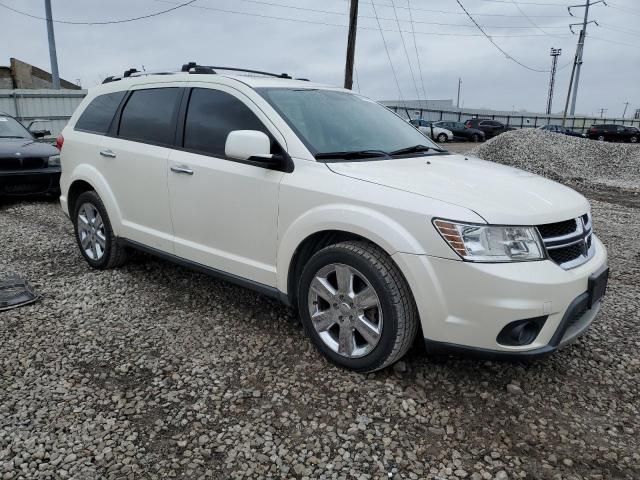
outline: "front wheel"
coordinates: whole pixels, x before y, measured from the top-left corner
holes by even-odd
[[[597,138],[598,141],[605,141],[605,139],[604,135],[599,135]]]
[[[476,143],[480,142],[480,135],[476,134],[473,134],[472,136],[472,140],[475,144]]]
[[[638,136],[633,136],[630,138],[630,142],[633,143],[638,143]]]
[[[437,140],[439,143],[443,143],[447,142],[448,138],[446,134],[442,133],[437,136]]]
[[[90,266],[97,269],[107,269],[119,266],[126,260],[126,249],[118,243],[113,231],[106,209],[100,197],[93,190],[81,194],[75,203],[74,216],[75,236],[82,255]]]
[[[316,253],[304,268],[299,282],[298,305],[305,331],[317,349],[333,363],[363,373],[379,370],[397,361],[407,352],[415,337],[418,327],[418,317],[414,301],[406,281],[388,255],[370,242],[352,241],[329,246]]]

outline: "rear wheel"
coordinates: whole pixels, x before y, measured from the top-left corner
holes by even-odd
[[[448,139],[447,135],[444,133],[440,133],[437,137],[437,141],[440,143],[445,143]]]
[[[605,141],[605,139],[604,135],[599,135],[597,138],[598,141]]]
[[[367,242],[351,241],[329,246],[316,253],[304,268],[299,282],[298,305],[305,331],[317,349],[331,361],[341,366],[363,373],[382,369],[400,359],[410,347],[416,334],[418,326],[418,316],[412,295],[406,281],[388,255],[376,246]]]
[[[638,143],[638,136],[633,136],[630,138],[630,142],[633,143]]]
[[[111,227],[110,221],[105,206],[95,191],[89,191],[81,194],[75,203],[74,214],[74,224],[77,243],[84,258],[95,269],[108,269],[122,265],[126,259],[126,251],[124,247],[119,245]]]
[[[471,138],[474,143],[476,143],[480,142],[480,135],[476,133],[474,133]]]

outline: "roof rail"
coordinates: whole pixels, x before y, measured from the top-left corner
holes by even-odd
[[[292,79],[292,77],[286,73],[279,74],[257,70],[232,67],[211,66],[199,65],[195,62],[189,62],[183,65],[179,71],[145,71],[141,72],[134,68],[131,68],[125,71],[122,76],[109,76],[103,80],[103,84],[121,80],[121,79],[126,78],[153,75],[168,75],[183,72],[193,74],[216,74],[218,70],[222,70],[236,72],[244,72],[284,79]],[[300,78],[296,80],[306,81],[310,81],[305,78]]]

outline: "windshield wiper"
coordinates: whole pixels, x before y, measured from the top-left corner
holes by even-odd
[[[18,136],[14,136],[10,135],[6,136],[4,135],[0,135],[0,138],[12,138],[23,139],[27,139],[26,137]]]
[[[387,158],[391,158],[390,154],[382,150],[362,150],[360,151],[351,151],[331,152],[319,153],[315,155],[315,158],[319,160],[324,159],[346,159],[344,160],[356,159],[377,158],[382,157]]]
[[[444,152],[445,150],[427,146],[420,144],[397,150],[390,152],[391,156],[406,154],[422,152],[427,152],[425,151],[433,150],[439,152]]]

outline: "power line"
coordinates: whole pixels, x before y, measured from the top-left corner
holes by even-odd
[[[196,0],[191,0],[158,12],[137,17],[119,20],[82,22],[78,21],[52,20],[55,23],[75,25],[97,25],[118,24],[131,22],[154,17],[165,14],[183,7],[193,4]],[[47,20],[46,18],[31,14],[11,7],[0,2],[0,6],[11,11],[34,19],[43,20]]]
[[[397,87],[401,102],[404,104],[404,100],[401,89],[398,79],[390,54],[379,20],[377,21],[381,36],[385,49],[388,59]],[[373,5],[374,11],[377,20],[377,13],[375,9],[375,4],[374,7]]]
[[[398,27],[398,31],[400,36],[404,51],[407,61],[417,97],[419,98],[420,94],[416,80],[411,62],[401,28],[400,22],[397,13],[396,9],[394,7],[393,11],[396,18],[396,22]],[[392,4],[394,0],[391,0]]]
[[[411,29],[417,61],[421,85],[425,102],[428,102],[428,97],[426,91],[421,63],[415,32],[415,27],[413,21],[413,16],[411,8],[411,0],[407,0],[407,4],[409,8],[409,12]],[[426,105],[428,108],[428,103]]]
[[[501,47],[497,44],[489,34],[487,34],[483,28],[466,9],[460,0],[455,0],[458,4],[467,15],[470,20],[474,23],[477,28],[500,52],[504,54],[507,59],[511,60],[517,64],[528,70],[540,73],[548,73],[550,70],[542,70],[531,67],[521,62],[510,55]]]
[[[525,19],[535,28],[545,34],[551,37],[554,37],[554,35],[550,34],[541,27],[529,17],[526,13],[521,7],[519,3],[515,0],[511,0],[511,1]]]

